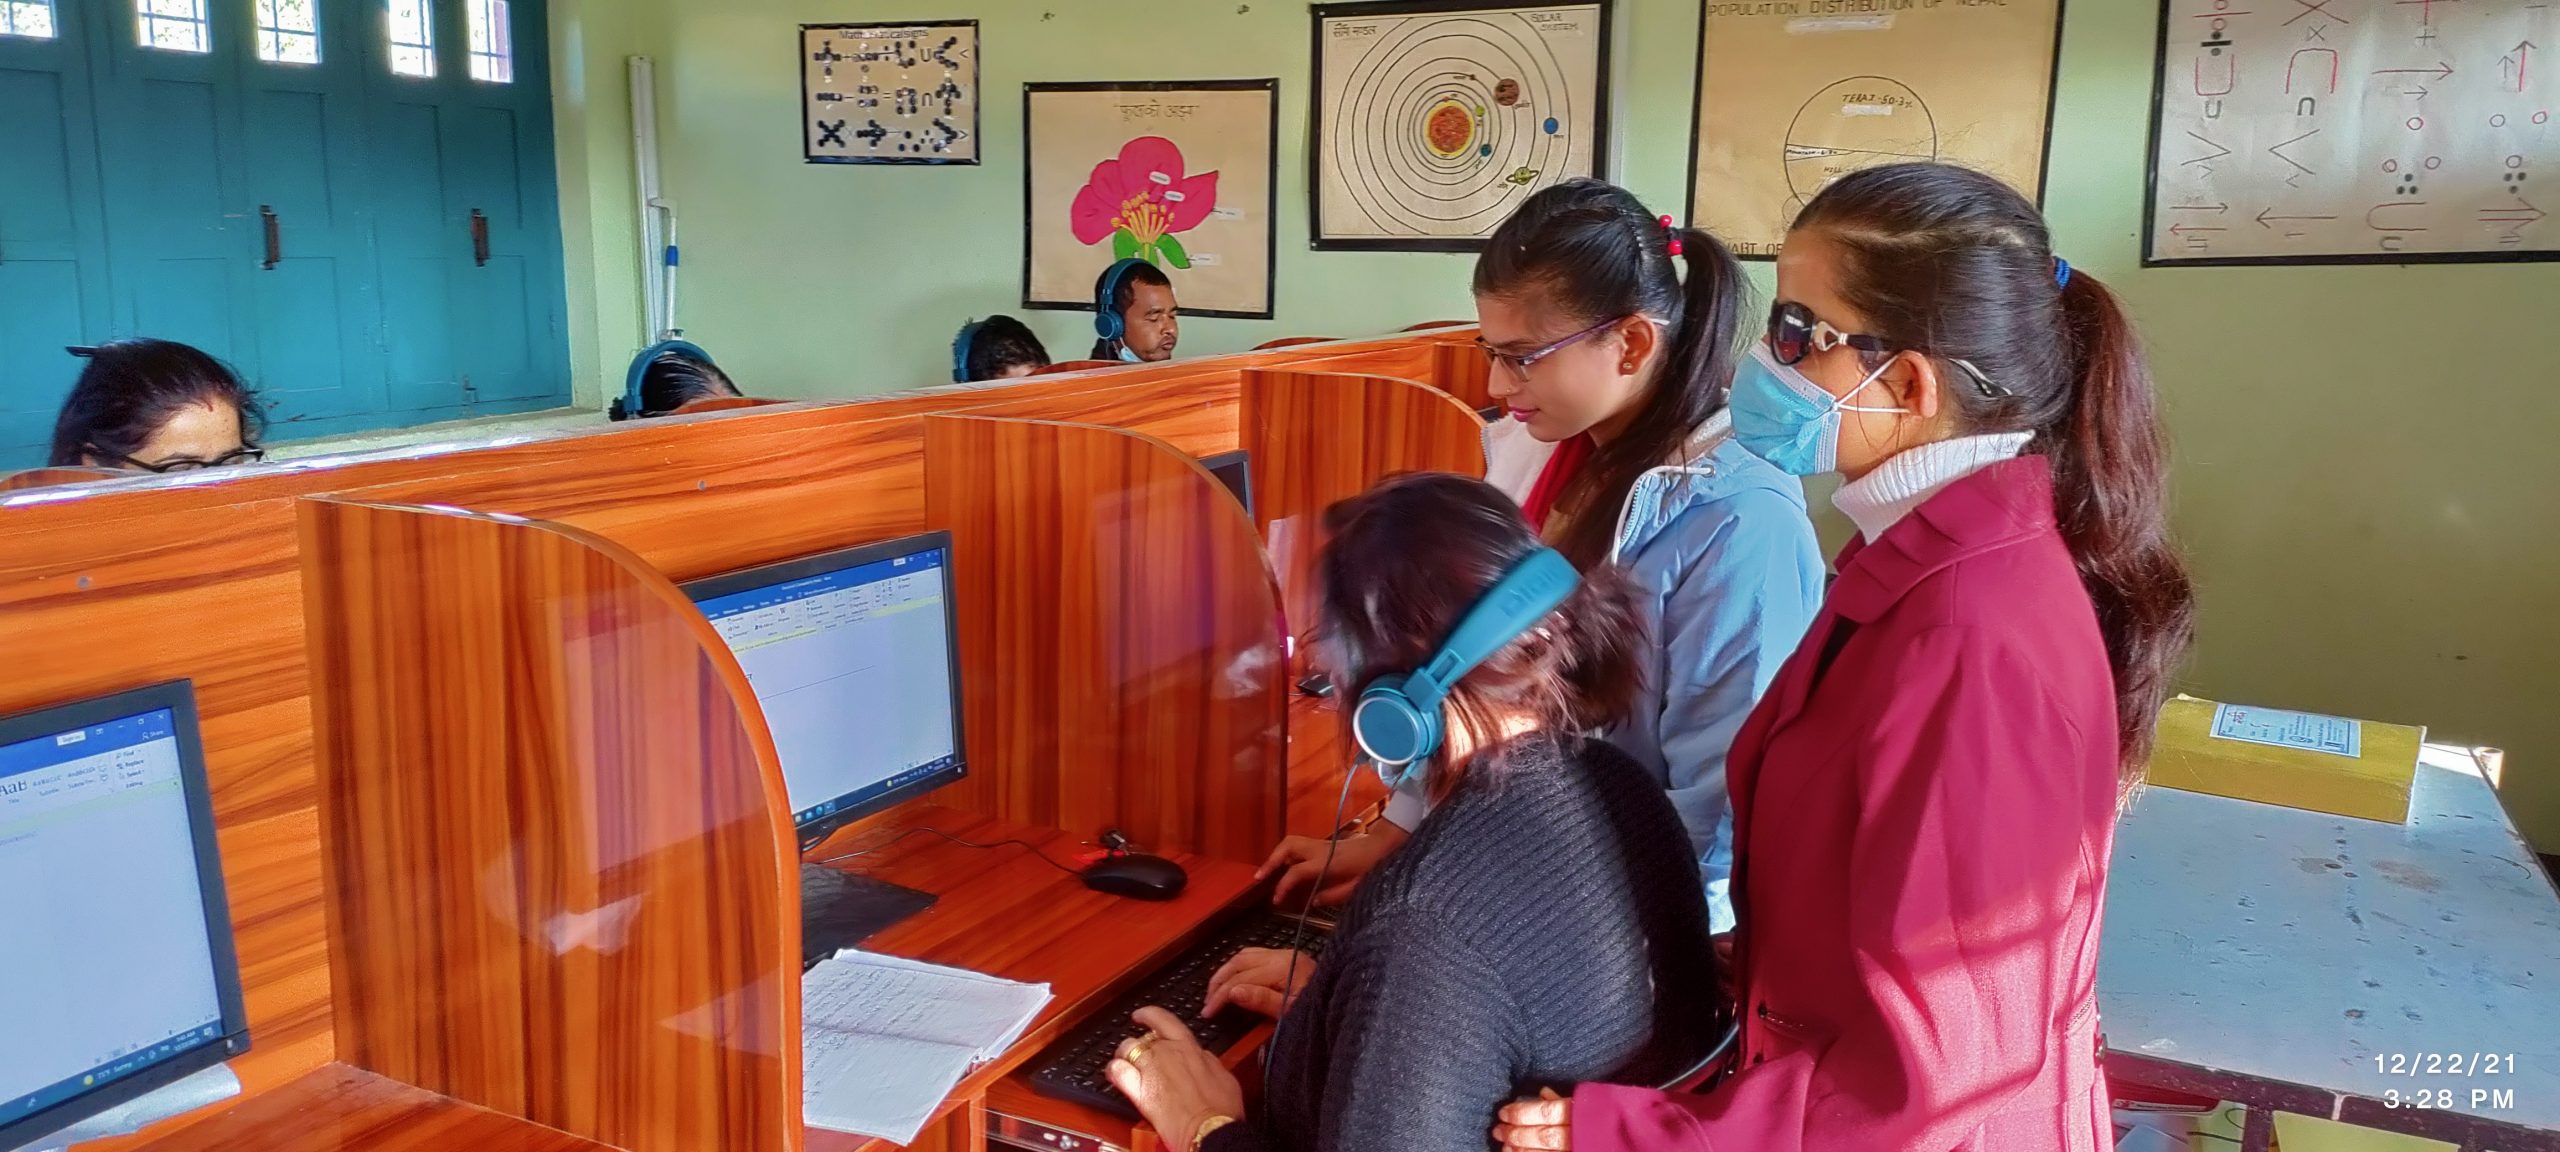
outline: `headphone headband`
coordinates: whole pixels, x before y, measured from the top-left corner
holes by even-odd
[[[1354,736],[1361,752],[1370,758],[1391,787],[1400,787],[1419,776],[1423,765],[1442,742],[1442,706],[1450,690],[1472,670],[1557,610],[1579,586],[1580,576],[1570,561],[1551,548],[1541,547],[1517,560],[1467,611],[1433,655],[1419,668],[1407,674],[1382,676],[1362,690],[1353,715]]]
[[[986,321],[972,320],[964,325],[954,340],[953,349],[953,381],[957,383],[969,383],[969,372],[968,361],[974,349],[975,341],[985,326]]]
[[[646,415],[642,394],[642,385],[647,369],[661,357],[671,353],[682,353],[707,365],[716,366],[706,352],[695,344],[679,339],[670,339],[654,344],[643,350],[633,359],[626,373],[626,390],[623,398],[613,409],[612,418],[617,420],[636,418]]]
[[[1152,267],[1148,261],[1134,257],[1119,259],[1106,268],[1097,284],[1095,304],[1095,329],[1100,338],[1107,341],[1120,341],[1126,334],[1125,319],[1115,302],[1120,286],[1140,266]]]

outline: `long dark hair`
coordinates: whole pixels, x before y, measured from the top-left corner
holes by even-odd
[[[1169,277],[1152,263],[1140,262],[1121,275],[1106,306],[1112,313],[1124,316],[1134,302],[1137,289],[1141,284],[1170,289],[1172,285]],[[1115,340],[1097,339],[1090,358],[1104,360],[1117,358],[1118,352]],[[1103,279],[1110,275],[1107,267],[1097,278],[1095,295],[1100,296]]]
[[[1586,571],[1610,557],[1617,510],[1641,475],[1668,459],[1698,427],[1725,405],[1741,344],[1739,321],[1748,289],[1739,262],[1721,241],[1698,228],[1669,229],[1627,190],[1602,181],[1575,178],[1530,196],[1493,234],[1474,268],[1473,293],[1510,299],[1534,293],[1578,328],[1629,315],[1648,316],[1667,331],[1666,349],[1642,407],[1621,433],[1599,447],[1557,501],[1564,518],[1555,546]],[[1672,239],[1679,238],[1689,270],[1684,283],[1669,253]]]
[[[264,432],[264,414],[259,401],[233,371],[212,356],[189,345],[156,339],[132,338],[68,350],[87,361],[57,417],[49,455],[50,466],[81,466],[85,457],[112,458],[117,464],[134,457],[173,416],[190,407],[226,403],[238,411],[244,447],[255,447]]]
[[[1320,620],[1316,640],[1336,683],[1353,692],[1383,674],[1410,670],[1426,663],[1476,600],[1519,560],[1541,545],[1509,498],[1482,481],[1438,472],[1390,477],[1367,492],[1334,504],[1325,513],[1326,544],[1319,558]],[[1529,713],[1541,719],[1541,729],[1559,736],[1607,727],[1626,717],[1636,698],[1644,623],[1628,578],[1613,565],[1599,565],[1560,609],[1464,677],[1451,691],[1452,733],[1464,730],[1478,750],[1499,742],[1498,717]],[[1431,766],[1431,791],[1441,796],[1456,784],[1456,766],[1443,758]]]
[[[2116,685],[2120,763],[2125,784],[2138,783],[2168,686],[2192,639],[2194,596],[2183,562],[2169,537],[2166,503],[2167,448],[2157,417],[2152,380],[2133,329],[2114,295],[2095,277],[2057,263],[2044,219],[2021,194],[1987,174],[1943,164],[1917,163],[1868,168],[1843,177],[1818,194],[1795,220],[1793,231],[1819,233],[1843,254],[1842,295],[1888,345],[1937,358],[1961,427],[1970,432],[2032,431],[2030,450],[2050,458],[2058,520],[2102,625]],[[1946,362],[1958,358],[1980,370],[1985,386]]]

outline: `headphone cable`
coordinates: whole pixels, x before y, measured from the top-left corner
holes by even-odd
[[[1278,1045],[1282,1026],[1296,1004],[1295,975],[1307,930],[1308,920],[1333,864],[1345,827],[1344,815],[1351,784],[1363,766],[1355,759],[1346,774],[1338,795],[1336,811],[1332,823],[1335,835],[1329,840],[1324,859],[1295,918],[1290,949],[1290,957],[1281,990],[1282,1001],[1279,1012],[1274,1018],[1272,1034],[1265,1046],[1263,1055],[1266,1079]]]

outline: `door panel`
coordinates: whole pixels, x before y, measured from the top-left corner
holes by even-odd
[[[442,110],[434,104],[397,100],[376,105],[373,116],[374,225],[381,265],[381,292],[387,360],[386,399],[397,410],[448,409],[463,402],[447,265],[454,251],[469,251],[462,224],[448,220],[445,170],[441,140]]]
[[[56,8],[53,38],[0,37],[0,469],[43,464],[56,413],[80,366],[63,348],[100,340],[107,329],[107,278],[88,63],[79,13]]]

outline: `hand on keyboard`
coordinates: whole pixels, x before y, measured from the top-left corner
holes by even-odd
[[[1247,948],[1236,954],[1213,974],[1207,984],[1203,1016],[1214,1016],[1230,1005],[1275,1019],[1282,1015],[1313,974],[1316,962],[1313,957],[1283,949]]]

